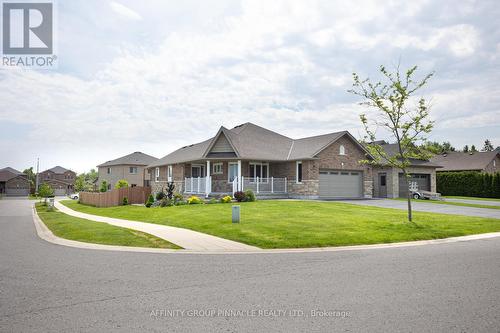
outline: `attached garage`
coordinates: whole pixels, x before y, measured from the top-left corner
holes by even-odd
[[[7,187],[6,190],[6,195],[9,196],[28,196],[29,194],[29,188],[27,187]]]
[[[418,190],[425,191],[430,191],[431,189],[430,181],[431,177],[430,174],[411,174],[410,182],[414,182],[417,184]],[[399,173],[399,197],[407,198],[408,194],[408,183],[405,178],[403,173]]]
[[[363,173],[360,171],[334,170],[329,170],[321,169],[319,172],[319,198],[362,198],[362,185]]]

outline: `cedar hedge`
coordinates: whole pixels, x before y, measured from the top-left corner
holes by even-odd
[[[489,198],[500,198],[500,174],[499,172],[491,174],[469,171],[465,171],[463,172],[440,172],[436,174],[437,187],[437,191],[443,195],[480,197]]]

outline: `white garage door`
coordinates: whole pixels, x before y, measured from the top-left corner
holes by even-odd
[[[7,188],[6,191],[6,195],[9,196],[28,196],[29,194],[29,189],[27,188]]]
[[[55,189],[54,191],[54,195],[57,196],[62,196],[66,195],[66,189]]]
[[[358,171],[332,170],[320,170],[319,177],[319,196],[323,198],[358,198],[362,197],[362,172]]]

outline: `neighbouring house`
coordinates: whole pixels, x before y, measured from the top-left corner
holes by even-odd
[[[500,151],[479,152],[446,152],[434,156],[431,161],[442,166],[443,167],[437,170],[439,172],[462,171],[473,171],[491,173],[500,172]]]
[[[158,158],[139,152],[135,152],[101,164],[97,166],[98,170],[98,178],[97,183],[99,188],[104,180],[107,182],[108,191],[112,189],[118,180],[125,179],[131,187],[140,186],[149,186],[150,176],[146,166],[159,160]]]
[[[30,192],[30,184],[26,174],[23,173],[10,167],[5,167],[7,168],[0,169],[0,195],[13,196],[28,196]]]
[[[304,198],[356,198],[373,197],[372,166],[360,164],[360,160],[371,158],[366,150],[349,132],[345,131],[298,139],[293,139],[250,123],[246,123],[230,129],[221,127],[215,136],[205,141],[180,148],[148,166],[151,176],[152,192],[156,193],[164,188],[167,182],[174,182],[178,191],[186,194],[211,195],[219,195],[252,189],[258,196]]]
[[[70,194],[74,192],[74,184],[76,177],[76,173],[73,171],[60,166],[56,166],[52,168],[39,173],[38,176],[38,181],[39,185],[45,183],[49,185],[54,191],[54,195],[59,196],[66,195]]]
[[[410,174],[410,180],[406,179],[400,169],[389,166],[379,166],[374,169],[374,196],[382,198],[390,198],[407,197],[408,193],[408,181],[416,183],[418,190],[436,192],[436,169],[439,165],[429,160],[414,159],[410,159],[410,167],[407,169]],[[373,143],[380,145],[388,156],[392,157],[398,154],[398,144],[390,144],[382,140]]]

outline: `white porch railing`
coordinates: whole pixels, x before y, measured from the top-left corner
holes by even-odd
[[[211,177],[199,177],[195,178],[191,177],[192,178],[185,178],[184,187],[184,193],[203,194],[208,195],[211,191]]]
[[[257,178],[245,177],[241,177],[241,180],[236,177],[233,182],[233,193],[239,190],[244,191],[250,189],[257,194],[274,194],[287,193],[287,178],[274,178],[276,177],[265,178],[255,177]]]

